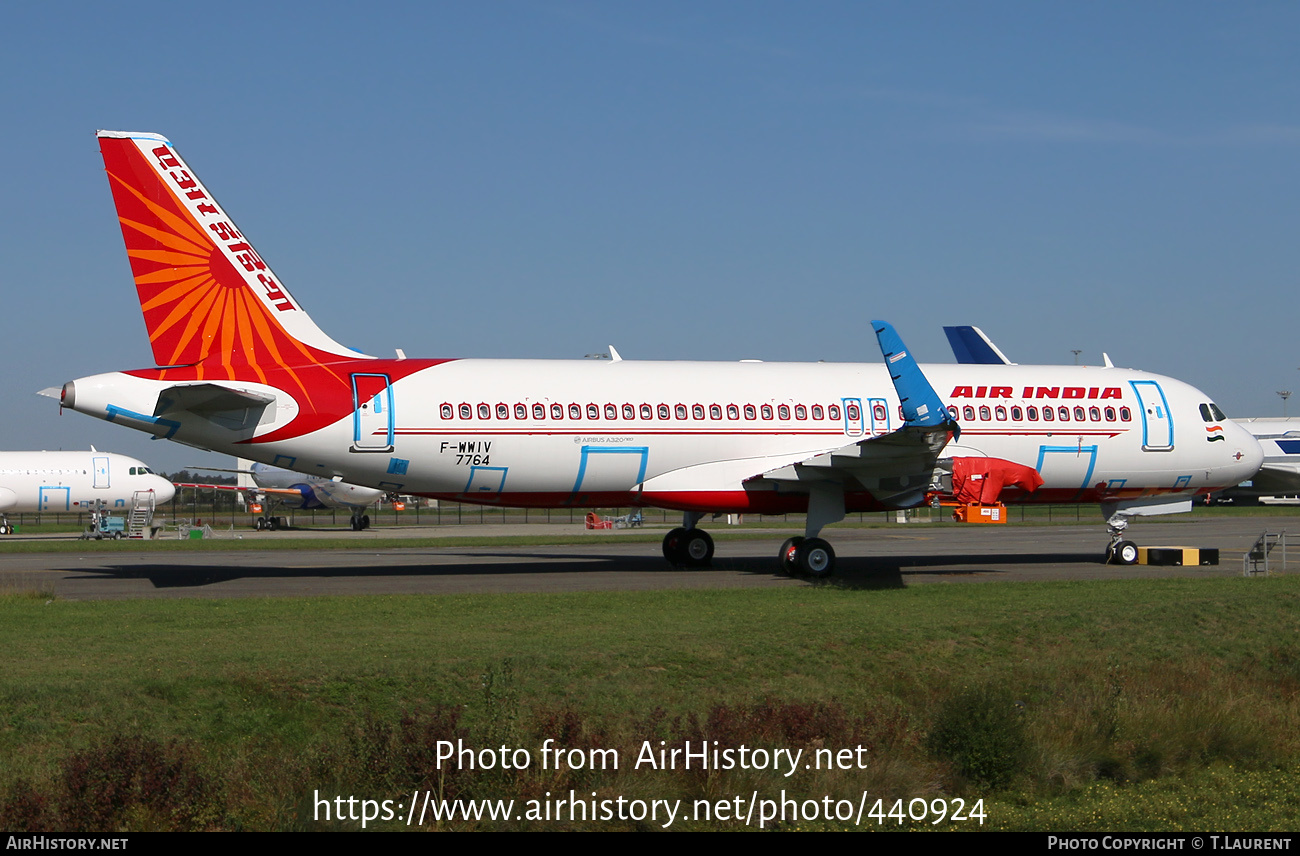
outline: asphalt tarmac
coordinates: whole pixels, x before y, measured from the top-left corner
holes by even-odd
[[[218,537],[253,539],[289,537],[351,538],[357,545],[349,549],[213,551],[196,542],[184,551],[142,553],[123,542],[110,552],[0,554],[0,591],[41,590],[72,600],[184,597],[216,598],[293,596],[583,591],[806,586],[824,583],[784,576],[777,571],[776,550],[794,530],[745,530],[745,540],[719,540],[712,568],[676,569],[663,561],[658,543],[628,543],[619,532],[588,532],[572,525],[476,526],[427,529],[402,528],[367,532],[217,533]],[[1104,525],[995,526],[913,523],[880,528],[831,528],[822,533],[838,554],[833,585],[866,588],[996,581],[1064,580],[1241,575],[1242,557],[1263,531],[1292,531],[1300,543],[1300,508],[1295,516],[1139,520],[1130,529],[1130,538],[1142,546],[1172,545],[1219,548],[1220,565],[1205,567],[1111,566],[1100,561],[1107,540]],[[397,535],[428,537],[505,534],[575,535],[582,543],[565,546],[527,546],[366,548],[366,540]],[[1300,569],[1300,545],[1291,550],[1290,572]],[[703,526],[715,534],[728,533],[728,526]],[[1274,570],[1288,571],[1274,553]]]

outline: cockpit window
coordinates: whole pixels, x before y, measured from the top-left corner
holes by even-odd
[[[1205,403],[1201,403],[1199,406],[1199,410],[1204,422],[1210,422],[1214,421],[1210,412],[1209,406]]]
[[[1211,411],[1214,416],[1216,421],[1223,421],[1227,419],[1226,415],[1212,402],[1209,405]]]

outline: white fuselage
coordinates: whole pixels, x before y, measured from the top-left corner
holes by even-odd
[[[175,491],[170,481],[152,473],[141,461],[118,454],[94,451],[17,451],[0,453],[0,513],[36,512],[83,512],[131,508],[136,494],[152,492],[155,504],[170,501]]]
[[[224,387],[275,396],[253,425],[171,413],[164,425],[149,422],[160,393],[174,383],[135,372],[82,377],[64,389],[67,407],[177,440],[308,473],[388,490],[484,503],[529,506],[645,504],[694,511],[797,510],[807,495],[762,482],[763,473],[900,428],[899,401],[884,365],[877,364],[712,363],[616,361],[450,360],[403,373],[401,360],[360,360],[337,364],[363,392],[316,430],[294,435],[293,425],[314,405],[280,387],[252,381],[220,381]],[[1249,478],[1263,456],[1254,437],[1230,421],[1209,422],[1200,413],[1209,396],[1172,378],[1119,368],[998,365],[928,365],[921,368],[962,428],[940,457],[992,457],[1034,467],[1046,482],[1030,501],[1110,501],[1200,494]],[[849,510],[879,507],[867,491],[845,484]]]
[[[277,490],[298,490],[301,496],[281,495],[275,497],[286,506],[295,509],[330,508],[344,508],[353,509],[369,507],[381,499],[384,494],[381,490],[357,485],[320,476],[306,476],[294,471],[258,462],[251,465],[251,477],[257,488]]]

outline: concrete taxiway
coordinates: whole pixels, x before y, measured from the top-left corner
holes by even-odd
[[[319,533],[323,539],[345,534],[356,544],[343,549],[252,549],[218,552],[197,541],[176,552],[141,552],[128,543],[113,543],[112,549],[70,553],[0,553],[0,591],[40,590],[68,599],[115,599],[169,597],[243,597],[492,592],[533,592],[801,586],[819,584],[778,574],[774,554],[790,530],[745,531],[743,540],[731,540],[726,526],[705,527],[720,537],[711,569],[675,569],[664,562],[657,543],[628,542],[617,532],[590,532],[555,525],[441,527],[437,530],[379,530],[372,533]],[[929,583],[1240,575],[1243,555],[1264,530],[1300,532],[1300,516],[1287,517],[1224,517],[1140,522],[1129,531],[1138,544],[1216,547],[1222,552],[1218,567],[1108,566],[1099,561],[1106,541],[1102,525],[970,527],[947,524],[911,524],[882,528],[833,528],[824,533],[839,555],[835,585],[866,588],[884,588]],[[367,537],[539,534],[573,536],[579,543],[562,546],[420,546],[379,549],[366,547]],[[1300,544],[1292,551],[1291,570],[1300,569]],[[271,533],[273,538],[305,536],[300,533]],[[246,535],[245,542],[268,536]]]

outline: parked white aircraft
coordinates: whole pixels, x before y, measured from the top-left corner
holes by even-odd
[[[1263,463],[1257,472],[1247,481],[1237,486],[1229,488],[1216,496],[1238,500],[1254,501],[1261,497],[1292,497],[1300,494],[1300,418],[1272,417],[1259,417],[1234,420],[1256,438],[1264,451]]]
[[[290,470],[244,459],[238,459],[238,468],[232,469],[204,467],[199,469],[215,472],[236,473],[239,477],[238,485],[198,484],[177,484],[176,487],[184,487],[239,491],[256,503],[263,503],[272,500],[292,509],[347,508],[351,513],[350,526],[355,532],[370,528],[370,517],[364,511],[384,498],[384,491],[319,476],[309,476]],[[275,529],[278,525],[275,517],[259,516],[254,524],[257,529]]]
[[[92,447],[90,451],[32,451],[0,452],[0,535],[9,534],[13,529],[4,514],[26,512],[94,512],[132,509],[137,497],[152,493],[153,503],[158,504],[170,501],[174,493],[173,483],[153,472],[140,461],[123,455],[97,451]]]
[[[157,367],[83,377],[63,386],[64,406],[164,438],[389,491],[486,504],[536,507],[653,506],[683,511],[683,526],[665,536],[663,553],[675,563],[708,564],[714,543],[696,524],[709,513],[808,512],[805,534],[782,545],[783,566],[815,575],[830,574],[835,556],[819,531],[852,511],[913,507],[948,489],[948,473],[1020,471],[999,494],[1004,502],[1099,502],[1112,530],[1112,555],[1133,562],[1137,549],[1121,537],[1130,515],[1187,509],[1191,498],[1250,477],[1263,457],[1255,438],[1219,414],[1203,418],[1209,396],[1175,379],[1125,369],[1010,365],[917,365],[889,324],[873,322],[885,365],[595,361],[457,360],[377,359],[346,348],[320,330],[166,140],[157,134],[100,131],[99,140]]]

